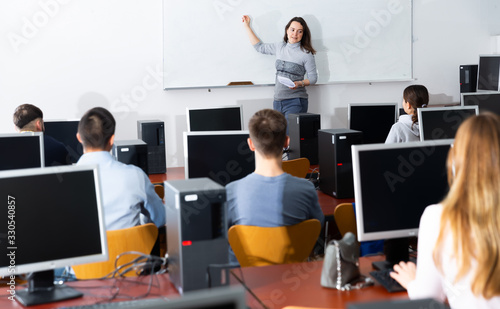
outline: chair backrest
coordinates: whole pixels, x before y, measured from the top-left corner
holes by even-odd
[[[108,251],[109,257],[108,261],[85,264],[73,266],[74,271],[77,279],[87,279],[100,278],[105,276],[112,272],[115,268],[115,258],[119,255],[125,252],[132,251],[140,252],[149,255],[154,245],[158,235],[158,228],[152,223],[142,225],[118,230],[107,231],[107,235]],[[122,265],[130,262],[139,256],[136,255],[128,254],[120,258],[117,265]],[[125,276],[136,276],[135,272],[131,271],[126,273]]]
[[[160,198],[161,199],[163,200],[165,192],[164,187],[164,186],[159,184],[155,184],[154,187],[155,191]]]
[[[264,227],[240,225],[235,225],[230,228],[228,232],[228,237],[229,243],[239,262],[241,267],[258,266],[301,262],[305,261],[312,251],[321,230],[321,224],[319,220],[315,219],[310,219],[297,224],[289,226],[273,227]]]
[[[287,160],[282,162],[282,169],[287,173],[292,175],[293,176],[301,178],[305,178],[310,168],[310,163],[309,159],[305,158],[299,158],[297,159]]]
[[[357,228],[355,215],[354,208],[352,203],[342,203],[337,205],[334,211],[334,218],[340,233],[342,237],[348,232],[352,232],[357,238]]]

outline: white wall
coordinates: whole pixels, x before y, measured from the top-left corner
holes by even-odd
[[[196,89],[163,91],[162,86],[162,0],[141,1],[137,0],[51,0],[25,1],[5,0],[0,3],[0,133],[13,132],[12,113],[16,106],[23,103],[31,103],[43,108],[45,119],[80,118],[87,109],[100,105],[111,110],[117,119],[116,139],[137,139],[136,121],[142,119],[159,119],[165,121],[167,141],[167,167],[183,166],[182,132],[186,129],[185,108],[189,107],[243,104],[245,122],[256,110],[272,106],[273,87]],[[321,114],[321,128],[334,128],[345,127],[347,122],[347,104],[351,102],[400,102],[403,88],[412,83],[420,83],[427,86],[431,94],[431,104],[459,102],[458,66],[462,64],[478,63],[478,55],[497,51],[497,40],[491,38],[492,30],[488,8],[499,5],[493,0],[470,1],[466,0],[414,0],[414,82],[409,82],[317,85],[309,88],[310,100],[309,111]],[[200,29],[199,36],[215,36],[209,29]],[[216,0],[235,4],[239,2]]]

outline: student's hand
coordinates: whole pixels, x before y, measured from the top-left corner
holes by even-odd
[[[412,262],[400,262],[400,263],[393,266],[394,271],[390,273],[390,276],[395,280],[403,287],[407,289],[408,284],[415,279],[416,275],[416,265]]]
[[[242,22],[245,23],[246,26],[249,26],[251,18],[250,20],[250,17],[247,15],[243,15],[242,18]]]

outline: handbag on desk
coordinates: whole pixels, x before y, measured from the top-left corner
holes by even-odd
[[[355,282],[362,280],[363,278],[360,273],[359,264],[359,245],[353,233],[347,232],[341,240],[333,240],[328,243],[325,253],[321,277],[321,284],[323,287],[334,288],[341,290],[349,290],[355,288],[360,288],[366,285],[358,286],[351,285]]]

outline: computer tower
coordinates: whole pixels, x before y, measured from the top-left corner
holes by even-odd
[[[352,165],[351,145],[362,144],[363,140],[362,132],[349,129],[326,129],[318,131],[319,147],[319,187],[321,191],[336,198],[354,198],[354,191]]]
[[[164,122],[160,120],[137,120],[138,138],[142,140],[147,143],[148,149],[148,174],[157,174],[166,173],[166,154],[165,143]]]
[[[472,92],[476,92],[477,88],[477,81],[478,65],[460,65],[459,69],[460,87],[460,93]]]
[[[126,164],[131,164],[140,167],[147,174],[148,168],[148,162],[147,155],[148,157],[147,144],[142,140],[137,139],[135,140],[115,140],[112,149],[112,155],[119,161]]]
[[[295,159],[305,157],[309,159],[311,165],[315,165],[318,164],[318,131],[320,128],[320,114],[304,113],[299,113],[297,114],[288,114],[288,120],[290,143],[290,147],[288,157],[290,159]]]
[[[226,192],[224,187],[208,178],[192,178],[194,179],[164,181],[165,195],[164,199],[167,210],[167,227],[168,267],[170,279],[180,293],[207,288],[210,286],[208,273],[209,265],[228,263],[228,248],[226,214],[225,210]]]

